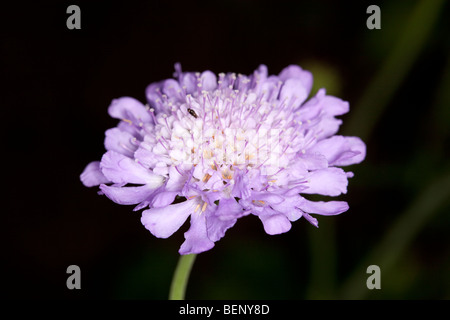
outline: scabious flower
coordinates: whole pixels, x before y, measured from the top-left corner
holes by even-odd
[[[337,196],[347,191],[348,180],[353,174],[339,167],[361,162],[365,156],[365,145],[359,138],[336,135],[342,121],[335,117],[349,112],[349,103],[327,94],[322,88],[308,101],[313,79],[312,74],[294,65],[288,66],[277,76],[268,74],[267,67],[262,65],[249,76],[232,73],[216,75],[208,70],[201,73],[182,72],[180,65],[176,64],[174,78],[151,84],[146,89],[147,105],[128,96],[113,100],[108,110],[110,116],[120,120],[117,126],[106,131],[104,144],[107,151],[100,161],[90,162],[80,176],[84,186],[100,186],[100,192],[118,204],[137,205],[134,210],[146,209],[142,212],[141,222],[155,237],[166,238],[176,232],[190,216],[190,227],[179,250],[180,254],[200,253],[210,249],[240,217],[252,214],[260,219],[266,232],[271,235],[287,232],[291,227],[291,223],[303,217],[317,228],[319,222],[311,214],[336,215],[348,210],[346,201],[310,201],[303,195],[314,194]]]

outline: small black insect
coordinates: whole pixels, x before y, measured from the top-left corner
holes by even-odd
[[[189,108],[187,109],[189,113],[189,114],[193,116],[194,118],[198,118],[198,117],[194,110],[193,110]]]

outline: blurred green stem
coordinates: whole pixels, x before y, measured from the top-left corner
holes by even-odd
[[[361,97],[347,123],[346,132],[350,134],[357,134],[363,141],[368,141],[369,137],[396,90],[400,85],[406,76],[416,60],[425,44],[431,32],[444,3],[444,0],[422,0],[417,2],[404,26],[404,30],[400,35],[398,41],[384,63],[374,77]]]
[[[444,0],[419,0],[412,10],[397,43],[363,94],[348,122],[346,129],[347,134],[356,134],[367,142],[369,137],[392,97],[412,67],[424,47],[442,8]],[[386,272],[406,248],[432,213],[437,210],[444,201],[450,197],[450,174],[431,183],[415,200],[405,212],[401,215],[384,237],[381,242],[354,271],[343,285],[340,297],[346,299],[362,299],[369,291],[366,286],[367,267],[372,264],[380,266],[382,272]]]
[[[355,270],[346,283],[344,283],[340,297],[344,299],[363,299],[370,291],[366,286],[366,280],[369,275],[366,272],[367,267],[373,264],[379,266],[382,274],[388,271],[405,250],[421,228],[433,214],[440,208],[442,204],[450,199],[450,173],[433,180],[415,199],[409,207],[396,221],[391,227],[380,242]]]
[[[171,284],[169,296],[169,300],[184,300],[185,296],[186,289],[190,273],[197,254],[190,254],[188,255],[181,255],[177,264],[175,272]]]

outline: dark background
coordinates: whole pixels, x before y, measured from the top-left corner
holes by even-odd
[[[172,76],[174,62],[181,62],[184,71],[234,72],[248,75],[261,64],[267,64],[270,74],[277,74],[288,64],[299,64],[315,74],[315,89],[325,86],[332,93],[350,102],[351,114],[342,116],[344,134],[360,135],[345,124],[360,106],[358,101],[401,37],[408,16],[419,1],[269,1],[232,0],[195,2],[153,1],[144,2],[68,1],[8,4],[1,7],[1,83],[3,184],[1,218],[1,298],[114,299],[166,299],[186,225],[168,240],[156,239],[140,224],[140,213],[127,206],[120,206],[82,185],[79,176],[86,164],[101,157],[105,130],[116,125],[116,120],[109,118],[106,109],[113,98],[131,96],[144,102],[146,85]],[[424,46],[365,140],[368,149],[367,158],[362,164],[350,168],[356,175],[350,181],[348,194],[338,198],[349,202],[350,211],[336,217],[319,217],[319,230],[300,218],[288,233],[277,236],[266,235],[259,220],[253,216],[242,218],[212,250],[197,256],[186,297],[193,299],[331,299],[339,298],[400,299],[450,299],[450,202],[445,199],[436,204],[388,267],[376,259],[364,266],[364,259],[380,243],[392,226],[434,180],[449,174],[449,20],[448,2],[442,9]],[[368,264],[380,264],[383,289],[342,295],[347,280],[353,274],[360,274],[364,289]],[[368,30],[366,7],[376,3],[381,7],[382,30]],[[66,8],[75,3],[81,8],[81,30],[68,30]],[[73,264],[81,267],[81,290],[68,290],[66,268]]]

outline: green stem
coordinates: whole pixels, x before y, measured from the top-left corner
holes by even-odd
[[[176,268],[171,284],[169,296],[169,300],[184,300],[185,297],[185,293],[189,276],[194,262],[197,254],[190,254],[188,255],[181,255]]]
[[[346,299],[362,299],[371,291],[366,288],[366,280],[368,276],[365,269],[370,265],[375,264],[379,266],[383,272],[387,272],[395,263],[421,229],[421,228],[442,205],[447,202],[450,196],[450,174],[448,173],[432,181],[416,198],[407,210],[401,215],[396,220],[380,242],[355,270],[343,286],[341,294],[341,298]]]
[[[348,122],[347,132],[356,134],[364,140],[368,140],[377,122],[388,105],[392,97],[411,69],[425,45],[441,12],[441,8],[446,3],[442,0],[422,0],[417,2],[408,19],[399,40],[368,87]],[[372,250],[365,260],[361,262],[343,285],[340,297],[346,299],[362,299],[369,291],[366,286],[366,268],[372,264],[377,264],[385,272],[392,267],[420,230],[423,225],[450,195],[450,174],[433,181],[413,202],[410,206],[397,220],[391,227],[377,247]]]
[[[405,24],[404,29],[399,38],[398,41],[360,99],[346,123],[346,132],[358,135],[362,140],[367,141],[374,128],[391,100],[394,94],[408,74],[427,42],[443,6],[446,1],[440,0],[422,0],[417,2]]]

